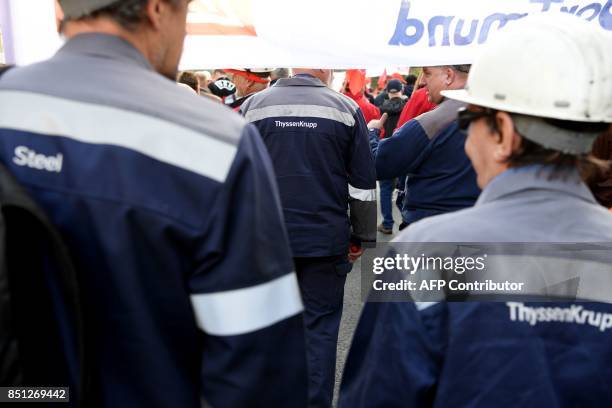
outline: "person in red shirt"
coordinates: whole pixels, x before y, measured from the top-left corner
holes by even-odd
[[[366,125],[371,120],[380,119],[381,115],[379,109],[374,105],[368,101],[364,94],[366,83],[365,70],[351,69],[346,71],[345,83],[343,87],[343,94],[354,100],[360,108],[364,116]]]

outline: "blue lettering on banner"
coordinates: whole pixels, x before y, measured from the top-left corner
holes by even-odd
[[[551,3],[563,3],[564,0],[530,0],[530,3],[542,3],[542,12],[549,11]]]
[[[477,39],[478,45],[486,42],[492,28],[502,29],[508,22],[518,20],[528,15],[530,13],[494,13],[482,19],[471,19],[468,34],[465,29],[468,20],[454,16],[433,16],[427,21],[409,16],[410,6],[410,0],[402,0],[394,32],[388,44],[394,46],[411,46],[420,42],[427,33],[428,47],[443,46],[463,46],[471,44]],[[597,20],[602,29],[612,31],[612,0],[607,0],[604,6],[602,2],[594,2],[585,6],[564,4],[567,0],[529,0],[530,4],[541,4],[541,12],[552,12],[551,5],[559,5],[558,11],[574,15],[589,21]]]
[[[431,47],[436,45],[435,40],[435,31],[437,26],[442,26],[443,30],[443,39],[441,45],[444,46],[450,46],[449,34],[449,30],[450,24],[453,18],[452,16],[448,17],[437,16],[430,19],[428,24],[429,42],[429,46]]]
[[[606,29],[607,30],[612,30],[612,0],[608,0],[606,4],[600,14],[599,18],[599,22],[602,28]]]
[[[404,45],[409,46],[418,42],[422,37],[424,29],[424,25],[419,19],[409,19],[408,16],[410,6],[410,2],[407,0],[402,0],[394,34],[389,43],[389,45]],[[409,28],[414,28],[414,33],[410,34],[407,33]]]
[[[465,45],[472,43],[475,37],[478,25],[478,20],[472,20],[469,33],[466,37],[462,35],[463,30],[463,26],[465,21],[464,19],[460,19],[457,24],[456,29],[454,35],[454,40],[455,44],[460,46]]]
[[[580,10],[575,15],[581,17],[587,12],[592,10],[592,14],[588,17],[584,17],[586,20],[591,21],[598,16],[601,11],[602,7],[602,5],[597,3],[593,3],[586,6]]]
[[[480,31],[478,42],[479,44],[483,44],[487,40],[490,29],[493,24],[497,22],[498,24],[498,29],[504,27],[508,21],[517,20],[524,17],[528,15],[528,13],[518,14],[517,13],[509,14],[495,13],[485,18],[484,22]]]
[[[561,7],[561,10],[559,11],[571,14],[575,14],[575,13],[579,6],[576,5],[570,8],[568,8],[565,6]]]

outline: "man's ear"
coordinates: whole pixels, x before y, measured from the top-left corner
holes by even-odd
[[[497,144],[494,150],[494,157],[496,161],[503,163],[511,156],[513,152],[519,149],[521,141],[520,135],[516,132],[512,118],[507,112],[498,112],[495,116],[495,120],[499,137],[497,141]]]
[[[448,67],[446,67],[446,72],[447,78],[445,84],[447,87],[451,85],[454,82],[455,78],[455,72],[452,68]]]
[[[163,13],[165,12],[165,8],[168,5],[162,0],[149,0],[146,7],[147,18],[152,27],[157,30],[160,30],[162,26]]]

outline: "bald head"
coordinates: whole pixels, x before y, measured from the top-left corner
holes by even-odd
[[[294,75],[301,74],[306,74],[311,75],[319,79],[328,86],[331,85],[333,77],[333,70],[329,69],[314,69],[298,68],[294,68],[293,71]]]

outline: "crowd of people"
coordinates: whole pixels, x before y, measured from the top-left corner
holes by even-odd
[[[75,267],[78,303],[57,279],[68,275],[48,257],[41,262],[44,280],[52,283],[47,306],[58,323],[47,342],[60,345],[56,355],[31,364],[26,352],[45,339],[31,338],[8,307],[3,315],[0,374],[2,385],[69,385],[73,404],[88,407],[332,407],[337,346],[347,276],[360,256],[377,242],[377,232],[407,242],[612,242],[612,179],[609,166],[612,155],[612,49],[604,36],[574,20],[532,22],[489,45],[472,65],[425,66],[416,75],[380,77],[375,90],[363,69],[347,70],[340,92],[331,89],[334,70],[307,68],[236,68],[177,72],[185,33],[188,0],[61,0],[65,46],[50,60],[24,67],[2,67],[0,83],[0,169],[37,203],[57,230]],[[610,333],[562,321],[533,326],[509,320],[504,302],[367,302],[355,333],[340,390],[339,407],[464,406],[610,406],[612,394],[606,380],[612,377]],[[584,303],[602,316],[612,316],[609,303]],[[9,284],[19,269],[10,254],[6,266]],[[402,220],[393,219],[394,190]],[[13,190],[2,185],[2,200],[9,202]],[[377,223],[377,184],[382,222]],[[556,308],[571,307],[572,302],[554,302]],[[13,309],[32,308],[22,299]],[[68,310],[78,304],[79,314]]]

